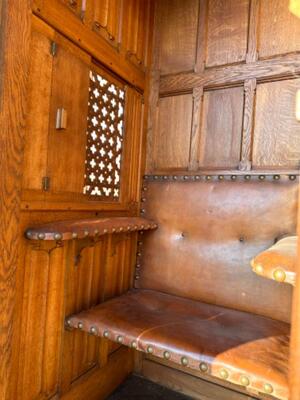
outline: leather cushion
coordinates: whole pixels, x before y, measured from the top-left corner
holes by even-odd
[[[280,181],[260,181],[255,177],[249,182],[240,177],[235,183],[227,179],[223,181],[165,182],[148,182],[144,196],[147,200],[143,203],[146,211],[145,216],[153,219],[158,222],[159,228],[154,232],[144,234],[145,239],[141,250],[142,256],[138,263],[142,266],[136,271],[139,278],[135,284],[137,288],[151,289],[192,299],[263,315],[288,322],[290,318],[291,298],[292,288],[260,277],[253,273],[250,263],[252,258],[272,245],[276,239],[288,234],[294,234],[296,230],[297,200],[298,183],[283,176]]]
[[[190,368],[199,370],[200,363],[205,362],[208,367],[207,374],[220,378],[225,369],[228,373],[228,381],[240,385],[242,377],[249,379],[249,389],[264,393],[266,387],[272,390],[272,395],[280,399],[288,399],[287,369],[288,361],[289,327],[286,323],[247,313],[194,301],[149,290],[131,290],[126,294],[68,318],[67,325],[73,327],[78,327],[78,323],[83,323],[82,329],[88,333],[93,326],[95,333],[102,337],[106,330],[111,340],[118,341],[118,337],[122,337],[122,343],[130,347],[134,340],[138,350],[147,352],[150,348],[152,354],[163,359],[165,351],[169,351],[169,360],[178,363],[182,363],[182,357],[186,357]]]

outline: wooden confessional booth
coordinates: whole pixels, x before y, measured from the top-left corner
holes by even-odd
[[[168,399],[148,395],[109,397],[132,374],[173,390],[173,396],[203,400],[273,399],[300,400],[300,264],[297,271],[297,214],[300,156],[300,0],[1,0],[0,5],[1,31],[0,124],[0,216],[0,400],[41,400]]]

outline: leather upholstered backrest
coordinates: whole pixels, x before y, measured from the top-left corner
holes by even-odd
[[[192,299],[254,313],[289,322],[292,290],[290,285],[279,283],[260,277],[253,273],[250,264],[251,259],[286,234],[295,234],[296,228],[297,199],[298,183],[283,176],[280,181],[259,181],[257,177],[247,181],[240,177],[234,182],[226,180],[176,182],[168,181],[148,181],[144,192],[145,202],[145,216],[152,218],[159,223],[159,228],[155,231],[144,235],[145,239],[142,248],[141,265],[137,272],[136,287],[152,289]]]

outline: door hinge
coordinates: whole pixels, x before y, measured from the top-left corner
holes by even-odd
[[[42,189],[45,191],[49,191],[50,189],[50,177],[46,176],[42,178]]]
[[[50,54],[54,57],[57,53],[57,43],[53,41],[52,40],[50,50]]]

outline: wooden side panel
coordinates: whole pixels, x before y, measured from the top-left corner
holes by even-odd
[[[292,13],[289,7],[290,0],[262,0],[260,4],[259,33],[259,39],[258,50],[260,58],[265,58],[277,55],[298,51],[300,50],[300,22],[298,17]]]
[[[244,61],[246,57],[247,47],[248,22],[249,6],[249,0],[209,0],[207,26],[207,45],[206,66],[210,67],[219,65],[228,64]]]
[[[194,69],[196,52],[198,17],[198,0],[165,0],[159,2],[158,18],[159,42],[157,45],[159,49],[159,68],[163,74],[173,73],[183,71],[189,71]]]
[[[36,399],[44,393],[54,395],[58,388],[58,379],[60,363],[60,349],[63,326],[64,286],[64,251],[62,247],[51,251],[53,244],[42,247],[27,245],[24,267],[25,273],[23,300],[22,325],[21,329],[22,333],[19,358],[20,367],[19,386],[19,399],[29,400]]]
[[[156,132],[153,132],[153,149],[154,165],[155,169],[167,169],[171,168],[178,169],[187,169],[189,162],[191,127],[193,100],[192,95],[182,95],[170,97],[161,98],[159,102],[159,109],[158,126]]]
[[[86,142],[87,116],[89,85],[89,65],[86,63],[90,60],[77,49],[75,49],[67,44],[64,46],[59,43],[53,66],[53,81],[51,99],[50,124],[49,137],[48,160],[48,170],[47,175],[51,177],[51,191],[56,192],[65,192],[82,193],[85,168]],[[66,129],[56,129],[56,122],[57,110],[61,108],[65,109],[67,114],[67,125]]]
[[[77,17],[81,18],[83,15],[83,5],[86,0],[60,0],[68,9],[69,10],[74,13]]]
[[[51,41],[50,36],[55,33],[49,27],[49,37],[41,32],[33,30],[31,36],[31,61],[27,94],[28,102],[28,109],[25,144],[24,155],[23,182],[22,183],[23,189],[33,189],[40,190],[42,185],[42,177],[46,176],[49,121],[50,101],[52,79],[53,57],[51,54]]]
[[[205,92],[203,103],[203,115],[200,139],[199,162],[200,167],[215,167],[224,168],[228,167],[233,168],[237,168],[240,158],[240,152],[243,116],[243,87],[238,87]]]
[[[300,79],[289,80],[259,84],[257,88],[255,115],[254,144],[253,149],[253,167],[276,167],[298,168],[300,160],[300,126],[295,117],[295,108],[296,92],[300,87]]]

